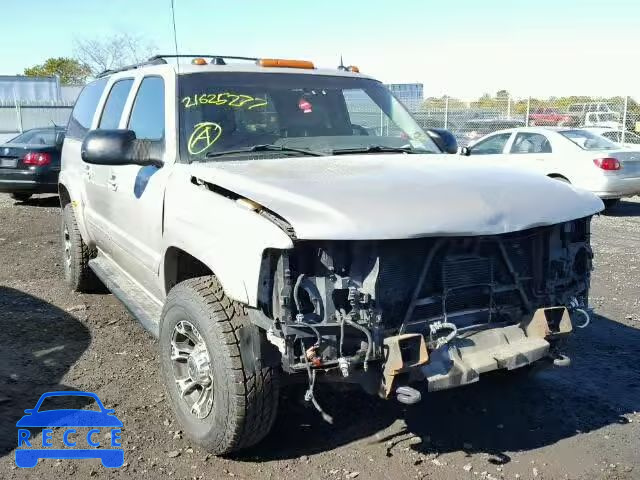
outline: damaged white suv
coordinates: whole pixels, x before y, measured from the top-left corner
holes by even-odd
[[[177,66],[163,57],[102,75],[82,91],[71,116],[63,149],[59,185],[66,280],[75,291],[93,290],[102,281],[159,340],[161,368],[175,413],[186,434],[219,455],[256,444],[271,429],[277,408],[279,384],[298,375],[309,381],[305,397],[329,420],[314,396],[315,380],[357,382],[370,392],[409,404],[418,401],[423,393],[475,382],[486,371],[520,368],[537,361],[568,363],[556,348],[557,340],[572,331],[571,313],[586,314],[592,257],[589,220],[604,206],[596,196],[548,178],[499,167],[479,166],[473,158],[446,157],[456,143],[446,131],[424,131],[382,84],[359,73],[355,66],[319,71],[310,62],[213,56]]]

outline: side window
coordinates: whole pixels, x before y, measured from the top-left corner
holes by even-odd
[[[153,140],[159,141],[164,139],[165,117],[165,113],[164,80],[160,77],[146,77],[142,81],[137,93],[128,123],[128,128],[136,133],[136,138],[140,139]]]
[[[133,83],[133,79],[123,79],[115,82],[110,91],[103,109],[98,127],[100,129],[117,129],[122,115],[125,104]]]
[[[520,154],[535,153],[551,153],[552,151],[550,143],[547,138],[547,137],[541,134],[533,133],[518,133],[515,138],[510,153]]]
[[[88,84],[81,92],[76,102],[68,123],[66,137],[81,140],[89,130],[98,104],[109,78],[102,78]]]
[[[503,153],[504,148],[512,133],[504,133],[502,134],[498,134],[481,141],[475,145],[470,149],[472,155],[500,154]]]

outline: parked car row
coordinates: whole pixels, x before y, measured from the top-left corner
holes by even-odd
[[[592,191],[604,199],[607,206],[612,207],[624,196],[640,194],[640,134],[607,127],[566,128],[524,127],[520,121],[510,120],[480,119],[466,124],[470,129],[459,143],[463,155],[483,155],[485,159],[514,163],[516,167],[542,172],[546,175],[572,183]],[[14,200],[25,201],[35,193],[57,193],[57,180],[60,169],[60,156],[65,128],[57,126],[27,130],[0,147],[0,192],[9,192]],[[585,167],[585,158],[595,161],[600,158],[609,160]],[[552,123],[552,112],[546,112],[547,118],[536,116],[539,121]],[[505,129],[505,124],[512,128]]]

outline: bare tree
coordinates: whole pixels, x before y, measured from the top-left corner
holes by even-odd
[[[156,53],[156,45],[144,38],[144,37],[122,32],[107,38],[96,38],[76,39],[74,42],[74,56],[80,62],[89,66],[94,76],[103,71],[118,68],[126,65],[140,62],[145,60],[152,56]]]

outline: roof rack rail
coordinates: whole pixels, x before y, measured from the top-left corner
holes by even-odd
[[[135,64],[128,65],[113,69],[108,69],[101,72],[95,78],[100,78],[105,76],[124,71],[133,70],[144,66],[165,64],[169,63],[165,59],[172,58],[178,59],[181,58],[212,58],[216,65],[225,65],[225,59],[236,60],[244,60],[257,62],[259,59],[255,57],[232,56],[226,55],[212,55],[172,54],[160,54],[149,58],[148,60]]]
[[[105,76],[124,71],[136,69],[144,66],[164,64],[168,63],[162,58],[157,56],[154,56],[145,61],[135,64],[128,65],[121,67],[113,69],[108,69],[101,72],[95,77],[98,78]]]
[[[232,56],[228,55],[216,55],[208,54],[204,55],[184,54],[168,54],[164,55],[160,54],[161,55],[156,55],[150,58],[149,61],[152,61],[169,58],[211,58],[216,60],[219,59],[223,60],[226,59],[235,60],[258,61],[259,59],[255,57]]]

